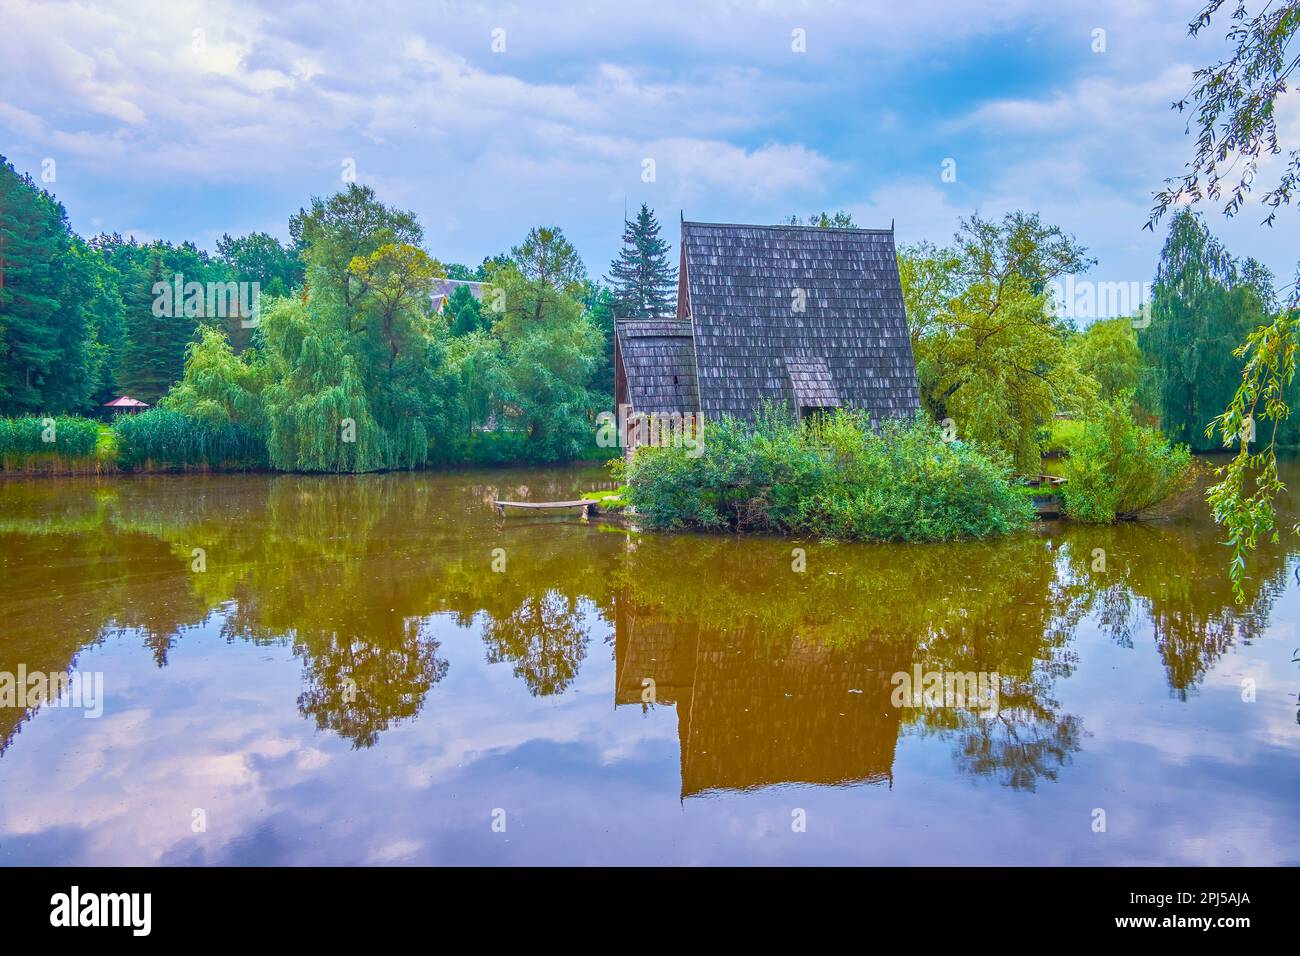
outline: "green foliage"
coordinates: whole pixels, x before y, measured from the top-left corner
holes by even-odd
[[[1068,456],[1062,467],[1062,476],[1067,479],[1060,492],[1064,513],[1071,519],[1092,523],[1111,523],[1120,519],[1130,519],[1188,486],[1192,475],[1192,460],[1186,445],[1173,445],[1156,429],[1139,424],[1133,419],[1130,394],[1122,393],[1102,406],[1096,415],[1082,422],[1065,438]]]
[[[613,406],[615,386],[615,377],[613,356],[614,324],[616,303],[612,292],[601,284],[589,282],[583,296],[583,302],[586,315],[601,337],[600,349],[591,378],[590,387],[599,406],[606,409]]]
[[[265,383],[262,391],[269,461],[277,470],[355,472],[415,467],[428,461],[431,439],[446,428],[444,344],[430,314],[432,283],[444,270],[417,246],[423,232],[413,214],[382,205],[369,188],[355,185],[326,200],[318,199],[291,221],[291,229],[307,267],[307,290],[301,297],[277,300],[263,310],[261,326]]]
[[[444,309],[444,314],[450,318],[450,331],[453,336],[461,336],[468,335],[476,331],[487,331],[490,327],[490,319],[483,314],[482,304],[474,295],[468,285],[457,285],[450,295]]]
[[[477,431],[464,435],[456,435],[449,438],[434,452],[434,460],[441,464],[451,464],[475,466],[501,466],[524,463],[528,460],[528,450],[527,435],[523,432],[498,429],[494,431]]]
[[[575,458],[593,442],[596,397],[589,388],[604,342],[580,298],[587,287],[585,266],[561,230],[553,227],[534,228],[522,244],[512,249],[510,265],[495,268],[485,299],[501,301],[503,309],[492,330],[502,344],[509,389],[500,398],[505,424],[528,434],[528,460],[548,462]]]
[[[581,493],[580,498],[586,500],[594,500],[599,502],[599,506],[602,510],[615,511],[620,511],[630,505],[629,489],[625,484],[615,489],[592,490]]]
[[[1091,264],[1083,248],[1057,227],[1044,225],[1037,216],[1016,211],[997,222],[974,216],[962,222],[952,248],[940,249],[925,243],[900,251],[900,274],[923,404],[935,421],[954,420],[959,436],[1005,451],[1022,473],[1038,473],[1040,457],[1039,432],[1061,408],[1084,410],[1095,397],[1097,384],[1066,359],[1065,345],[1071,328],[1051,312],[1046,285],[1061,275],[1079,273]]]
[[[640,447],[627,469],[628,495],[640,518],[653,528],[697,528],[707,530],[772,531],[847,539],[912,541],[969,538],[1005,533],[1024,527],[1033,517],[1033,507],[1010,481],[1008,464],[960,442],[945,443],[938,428],[928,423],[886,422],[875,431],[862,415],[840,411],[813,424],[803,425],[780,408],[761,409],[753,426],[727,418],[706,425],[702,455],[693,459],[683,447]]]
[[[89,410],[102,355],[96,344],[96,308],[101,304],[97,298],[96,263],[70,230],[63,206],[25,175],[21,175],[0,155],[0,414],[49,413]]]
[[[1192,122],[1198,131],[1195,154],[1182,177],[1166,180],[1166,188],[1157,194],[1148,227],[1152,227],[1169,209],[1206,199],[1220,201],[1225,182],[1230,185],[1223,209],[1229,217],[1241,209],[1255,185],[1260,154],[1281,154],[1275,100],[1288,90],[1288,78],[1300,65],[1300,61],[1289,48],[1300,27],[1300,2],[1266,3],[1252,16],[1244,0],[1236,0],[1226,38],[1232,53],[1211,66],[1197,69],[1190,92],[1172,105],[1180,112],[1191,107],[1196,112]],[[1275,184],[1260,196],[1258,205],[1272,209],[1264,222],[1272,224],[1279,206],[1290,203],[1300,184],[1300,149],[1292,148]],[[1208,27],[1226,0],[1208,0],[1187,29],[1193,37]]]
[[[851,214],[842,210],[831,214],[825,211],[809,215],[806,220],[802,220],[796,215],[791,215],[785,222],[790,225],[799,226],[807,226],[821,228],[838,228],[855,229],[857,226]]]
[[[83,472],[96,470],[99,424],[93,420],[71,416],[48,418],[30,416],[0,419],[0,472]]]
[[[615,310],[619,317],[652,317],[673,314],[676,302],[677,269],[669,263],[668,243],[660,237],[660,226],[649,207],[643,203],[634,221],[626,221],[622,239],[623,244],[618,256],[610,265],[609,277]]]
[[[1268,320],[1264,302],[1272,298],[1271,277],[1256,271],[1256,285],[1244,283],[1240,266],[1193,211],[1184,209],[1173,217],[1156,275],[1149,326],[1139,331],[1139,341],[1155,381],[1148,390],[1155,395],[1162,428],[1175,441],[1189,445],[1195,452],[1221,447],[1205,433],[1209,422],[1228,404],[1241,377],[1241,363],[1232,350],[1255,328]]]
[[[1084,330],[1070,337],[1068,343],[1068,359],[1079,373],[1097,382],[1100,398],[1107,401],[1119,394],[1135,390],[1140,384],[1143,362],[1132,320],[1127,317],[1095,321]]]
[[[261,377],[267,368],[261,364],[254,364],[256,356],[240,357],[235,354],[229,341],[221,331],[211,328],[202,329],[200,340],[188,346],[183,378],[160,403],[160,407],[168,408],[215,425],[230,422],[244,422],[257,430],[261,428],[263,416],[259,393],[263,384]]]
[[[1147,228],[1152,228],[1169,209],[1206,199],[1220,201],[1225,180],[1230,184],[1223,210],[1229,217],[1244,207],[1246,195],[1255,188],[1260,154],[1281,154],[1276,106],[1300,60],[1287,52],[1300,26],[1300,2],[1269,3],[1252,16],[1244,0],[1236,0],[1226,36],[1232,53],[1214,64],[1195,71],[1193,88],[1173,106],[1180,111],[1194,106],[1197,135],[1195,153],[1182,177],[1166,181],[1166,189],[1158,193]],[[1237,602],[1244,601],[1245,560],[1262,535],[1277,540],[1274,498],[1284,490],[1277,469],[1276,449],[1293,400],[1289,394],[1294,384],[1296,319],[1300,316],[1300,265],[1286,306],[1271,316],[1271,322],[1248,332],[1232,355],[1245,361],[1239,384],[1224,410],[1206,427],[1207,435],[1216,432],[1239,451],[1230,464],[1216,471],[1221,480],[1206,491],[1217,521],[1225,527],[1233,556],[1228,569]],[[1271,226],[1281,205],[1290,204],[1300,183],[1300,149],[1292,148],[1276,181],[1260,196],[1260,205],[1271,209],[1264,221]],[[1226,0],[1208,0],[1188,29],[1193,37],[1208,27]],[[1254,424],[1266,420],[1269,439],[1262,449],[1251,451]],[[1277,305],[1265,297],[1264,310],[1273,314]]]
[[[1215,470],[1220,480],[1206,491],[1215,519],[1226,529],[1233,554],[1228,570],[1237,602],[1243,602],[1247,554],[1255,549],[1261,536],[1277,541],[1276,518],[1273,500],[1285,490],[1278,473],[1276,454],[1278,432],[1288,420],[1291,408],[1286,396],[1294,384],[1300,309],[1293,309],[1251,332],[1233,354],[1244,361],[1241,383],[1223,413],[1214,419],[1206,433],[1217,433],[1227,445],[1237,445],[1237,453],[1228,464]],[[1260,450],[1251,451],[1252,442],[1260,428],[1267,429]],[[1300,533],[1299,524],[1292,530]]]
[[[117,445],[119,466],[125,470],[251,469],[266,466],[265,446],[260,437],[247,427],[231,422],[210,421],[193,417],[171,409],[159,408],[136,414],[119,416],[113,425],[114,439]]]
[[[217,254],[230,270],[236,281],[258,283],[260,295],[284,297],[301,286],[304,276],[303,264],[296,249],[283,247],[278,240],[263,231],[234,239],[225,233],[217,243]]]

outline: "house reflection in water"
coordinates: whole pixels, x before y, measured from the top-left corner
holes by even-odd
[[[675,706],[677,715],[683,798],[718,790],[746,790],[787,783],[837,785],[892,782],[892,768],[902,712],[890,704],[892,674],[910,666],[910,647],[863,640],[847,648],[824,646],[795,636],[775,641],[766,636],[704,628],[693,622],[671,620],[657,609],[636,606],[626,591],[616,601],[616,705]]]

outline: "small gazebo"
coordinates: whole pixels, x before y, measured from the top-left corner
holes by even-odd
[[[149,404],[125,395],[106,403],[102,407],[108,410],[109,415],[130,414],[136,413],[148,408]]]

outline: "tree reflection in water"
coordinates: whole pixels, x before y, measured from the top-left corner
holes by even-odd
[[[1286,578],[1284,547],[1261,547],[1244,607],[1234,606],[1215,532],[1202,507],[1163,524],[1097,528],[1056,525],[1000,541],[933,545],[842,545],[763,538],[646,535],[564,519],[498,519],[488,503],[505,481],[538,497],[565,497],[586,478],[557,471],[344,477],[248,476],[9,482],[0,489],[1,619],[7,622],[0,669],[68,670],[89,644],[130,634],[144,642],[160,668],[187,630],[216,619],[226,640],[288,645],[302,662],[305,683],[296,703],[303,716],[364,748],[437,701],[435,689],[450,673],[433,633],[436,614],[480,633],[488,661],[508,663],[533,697],[564,694],[579,675],[598,621],[614,643],[616,705],[676,707],[684,795],[781,783],[889,782],[901,735],[943,738],[961,770],[1024,790],[1055,777],[1081,745],[1085,728],[1056,698],[1057,685],[1074,671],[1074,632],[1086,618],[1124,647],[1151,641],[1163,664],[1171,694],[1185,699],[1227,648],[1262,637]],[[926,671],[999,673],[1002,711],[991,719],[957,708],[896,708],[890,702],[891,676],[916,665]],[[0,709],[0,754],[30,713]],[[807,571],[792,571],[791,548],[808,551]],[[491,571],[492,549],[506,549],[507,572]],[[204,549],[207,571],[191,570],[194,548]]]

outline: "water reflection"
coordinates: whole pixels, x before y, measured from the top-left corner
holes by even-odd
[[[289,646],[304,670],[297,707],[302,717],[364,749],[377,745],[387,731],[439,705],[438,687],[450,670],[430,623],[442,615],[479,634],[486,662],[506,664],[532,698],[566,694],[591,653],[611,654],[615,663],[613,703],[620,708],[676,708],[683,796],[788,783],[889,785],[902,736],[941,738],[961,771],[1025,791],[1057,778],[1084,743],[1086,721],[1060,703],[1060,686],[1075,670],[1074,630],[1089,616],[1123,647],[1149,627],[1173,697],[1186,699],[1226,650],[1262,637],[1287,579],[1283,547],[1262,548],[1243,608],[1233,605],[1213,527],[1199,510],[1157,525],[1086,528],[1054,526],[999,542],[897,547],[758,539],[640,535],[623,528],[543,518],[499,520],[487,504],[495,495],[565,497],[598,474],[528,472],[440,476],[142,478],[110,481],[10,482],[0,486],[1,670],[67,671],[87,647],[110,640],[141,640],[162,669],[190,629],[218,619],[226,641]],[[1002,679],[1001,710],[990,718],[962,708],[901,708],[891,705],[891,675],[919,666],[926,671],[997,673]],[[13,745],[32,710],[0,707],[0,755]],[[807,549],[807,571],[792,571],[792,547]],[[505,550],[505,572],[491,570],[496,548]]]

